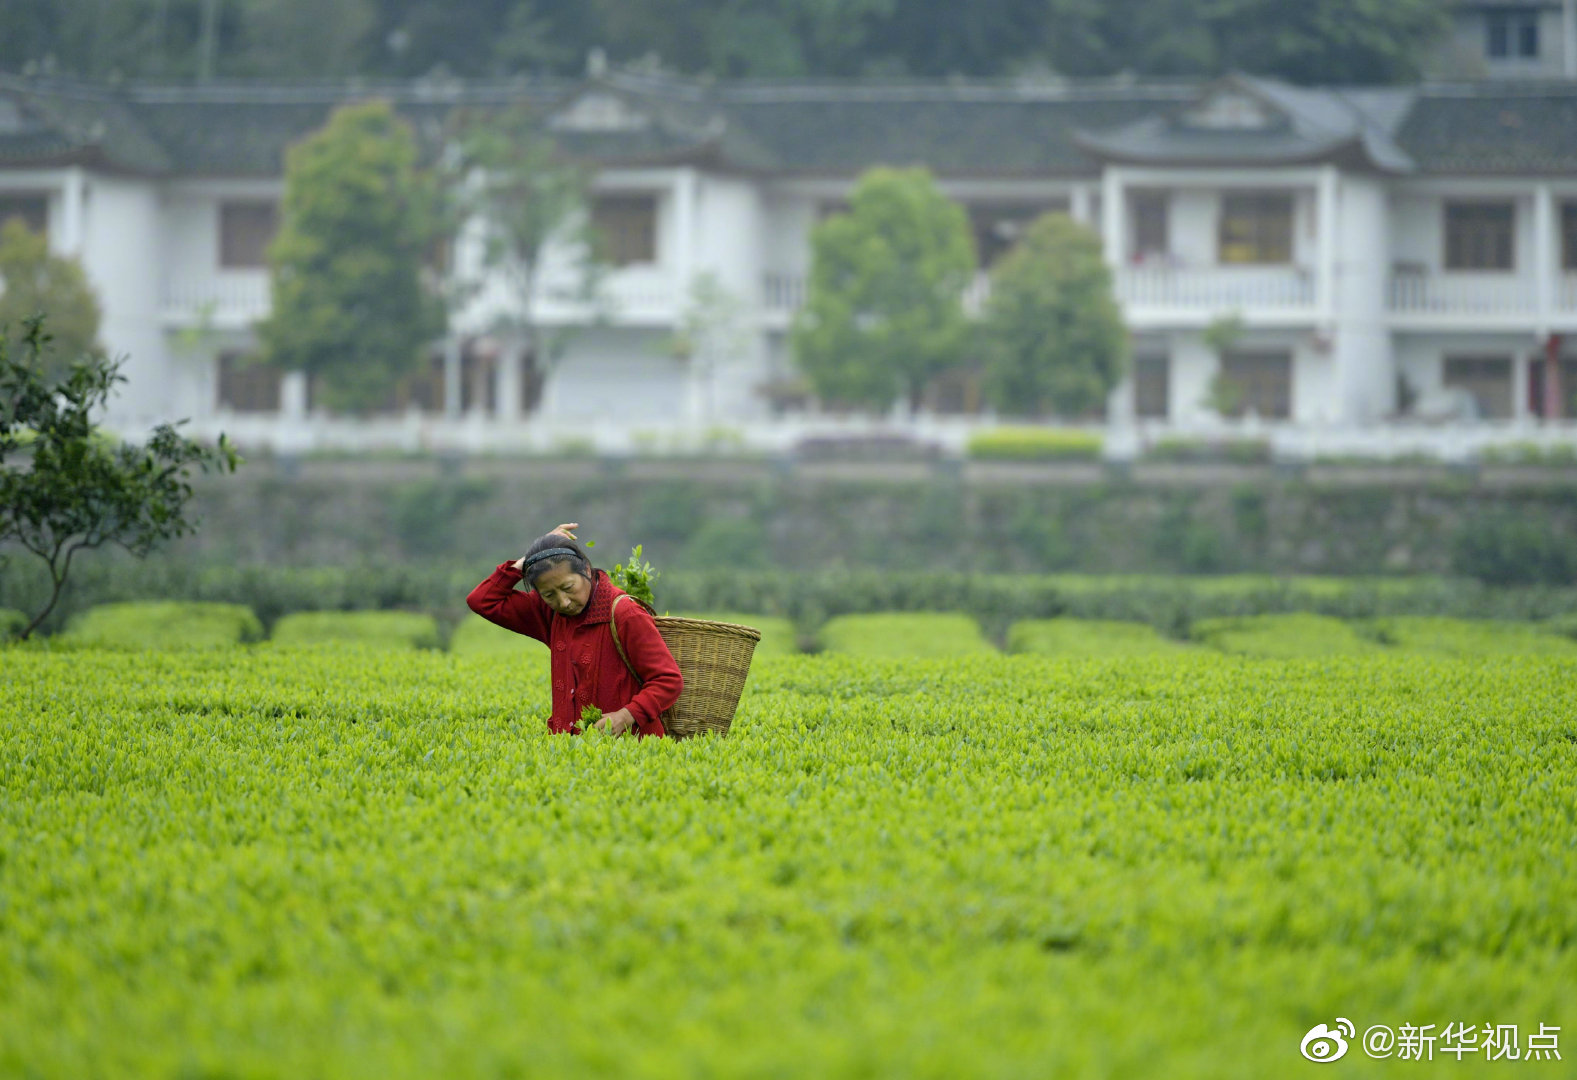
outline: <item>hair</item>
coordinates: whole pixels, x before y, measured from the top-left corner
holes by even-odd
[[[524,568],[524,579],[531,588],[535,588],[537,579],[549,569],[556,566],[568,565],[573,572],[591,580],[593,570],[589,557],[580,542],[569,538],[558,532],[538,538],[526,551],[525,558],[529,560],[533,554],[554,548],[565,548],[575,551],[575,555],[558,554],[550,556]]]

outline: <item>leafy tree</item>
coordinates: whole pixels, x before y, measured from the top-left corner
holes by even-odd
[[[160,425],[144,446],[121,443],[95,430],[90,415],[105,404],[116,382],[126,381],[117,373],[118,363],[95,353],[76,360],[63,380],[52,385],[43,378],[38,359],[50,343],[39,318],[29,319],[21,340],[22,358],[16,360],[0,340],[0,543],[16,543],[45,562],[52,586],[49,600],[20,633],[25,640],[56,607],[76,553],[114,543],[142,558],[161,542],[194,531],[184,512],[192,491],[187,477],[192,466],[233,472],[240,459],[224,435],[213,448],[179,436],[173,424]]]
[[[79,260],[50,253],[46,237],[32,232],[20,221],[12,218],[0,231],[0,327],[22,327],[26,320],[42,312],[49,313],[52,332],[37,357],[47,378],[60,375],[69,362],[81,356],[101,354],[102,350],[97,339],[101,315],[100,306]],[[19,332],[6,332],[4,342],[14,356],[22,345]]]
[[[577,291],[588,295],[594,287],[597,270],[590,256],[596,244],[585,225],[588,173],[561,154],[535,111],[520,105],[509,109],[457,117],[460,136],[459,176],[453,179],[464,215],[474,216],[484,229],[483,268],[503,272],[519,302],[512,328],[521,335],[528,354],[541,363],[557,352],[560,341],[545,341],[531,314],[531,299],[536,293],[545,255],[551,243],[558,242],[577,259]],[[461,298],[477,286],[474,281],[460,291]]]
[[[282,226],[269,250],[273,282],[273,311],[258,327],[264,361],[278,368],[302,370],[318,377],[327,406],[355,412],[372,410],[384,402],[399,379],[417,367],[429,342],[444,329],[442,303],[424,277],[424,265],[443,216],[435,183],[417,168],[417,147],[410,129],[385,102],[376,101],[338,108],[325,127],[287,152]]]
[[[884,408],[903,393],[916,408],[927,380],[960,360],[968,330],[961,297],[976,267],[973,240],[964,210],[938,190],[928,170],[877,168],[864,174],[852,195],[850,212],[830,217],[812,229],[812,259],[807,302],[797,317],[791,337],[797,361],[819,396],[833,403]]]
[[[1036,220],[1010,252],[993,267],[991,292],[986,307],[983,329],[986,392],[994,405],[1004,413],[1080,415],[1099,408],[1126,371],[1128,358],[1127,334],[1112,289],[1111,274],[1104,261],[1098,236],[1062,213],[1051,213]]]

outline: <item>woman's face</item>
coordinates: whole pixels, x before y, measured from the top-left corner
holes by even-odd
[[[535,590],[547,605],[562,616],[574,616],[581,612],[589,600],[592,589],[592,582],[571,569],[567,562],[551,566],[536,579]]]

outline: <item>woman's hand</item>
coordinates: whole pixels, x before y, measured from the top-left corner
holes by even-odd
[[[620,735],[634,728],[635,722],[633,716],[626,707],[610,713],[605,713],[597,725],[611,735]]]
[[[557,534],[563,535],[570,539],[577,539],[571,530],[579,528],[578,523],[566,523],[558,526],[548,534],[550,535]]]

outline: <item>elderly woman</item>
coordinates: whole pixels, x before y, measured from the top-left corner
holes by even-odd
[[[503,563],[470,593],[467,604],[475,613],[497,624],[543,642],[549,647],[553,686],[550,731],[575,732],[584,707],[593,705],[604,712],[598,725],[615,736],[633,728],[639,735],[666,735],[659,715],[679,698],[683,685],[681,673],[649,612],[632,598],[614,607],[615,599],[626,594],[614,585],[604,570],[595,569],[572,531],[579,524],[568,522],[533,543],[522,558]],[[615,628],[629,664],[621,657],[612,632]],[[517,591],[516,584],[524,579],[529,591]]]

